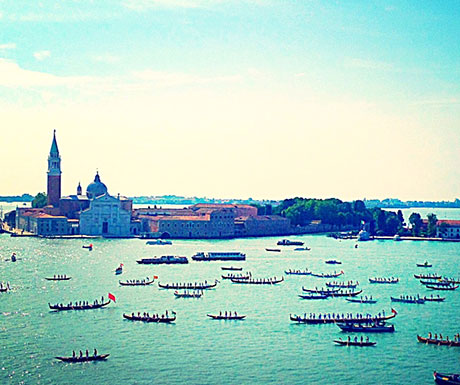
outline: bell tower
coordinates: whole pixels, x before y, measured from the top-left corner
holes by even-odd
[[[56,130],[54,130],[52,144],[49,156],[48,157],[47,185],[47,191],[48,205],[51,205],[55,207],[59,207],[59,202],[61,195],[61,157],[60,157],[56,139]]]

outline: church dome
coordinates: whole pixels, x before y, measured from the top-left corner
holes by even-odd
[[[89,199],[93,199],[99,196],[103,195],[107,193],[107,188],[105,184],[100,181],[100,177],[97,171],[94,181],[88,185],[86,190],[86,194]]]

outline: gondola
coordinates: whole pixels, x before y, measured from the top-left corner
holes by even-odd
[[[434,297],[430,296],[430,297],[425,296],[423,299],[426,301],[431,302],[442,302],[447,298],[443,297]]]
[[[442,286],[426,285],[427,288],[434,290],[450,291],[455,290],[459,287],[459,285],[451,286]]]
[[[241,271],[244,269],[241,267],[235,267],[232,266],[228,267],[221,267],[221,270],[236,271]]]
[[[324,262],[327,264],[342,264],[342,262],[335,260],[328,260]]]
[[[456,385],[460,385],[460,374],[451,374],[437,373],[435,370],[433,374],[434,379],[437,384],[445,384]]]
[[[66,281],[71,279],[71,277],[63,276],[65,277],[45,277],[46,280],[53,281]]]
[[[144,282],[137,280],[134,282],[130,282],[126,281],[126,282],[119,281],[119,284],[122,286],[146,286],[150,285],[154,283],[154,279],[150,280],[152,281],[144,281]]]
[[[431,268],[432,266],[432,264],[430,264],[427,262],[426,262],[422,264],[417,263],[416,266],[418,267],[427,268]]]
[[[360,290],[356,292],[351,291],[349,292],[345,292],[340,289],[340,291],[333,293],[329,294],[330,297],[355,297],[362,293],[362,290]]]
[[[303,270],[295,270],[289,269],[291,270],[286,270],[285,273],[287,275],[311,275],[311,272],[307,270],[309,269]]]
[[[376,279],[378,278],[369,278],[369,282],[375,284],[395,284],[399,282],[399,279],[397,278],[389,279],[391,278]]]
[[[327,282],[326,285],[327,287],[334,288],[348,288],[352,289],[356,288],[359,284],[359,282],[354,283],[352,282],[347,282],[349,283],[343,282]]]
[[[430,279],[437,280],[442,278],[442,276],[437,274],[414,274],[414,277],[418,279]]]
[[[202,292],[190,293],[188,292],[180,293],[176,291],[175,290],[174,294],[176,298],[201,298],[203,294]]]
[[[417,338],[419,342],[428,344],[432,344],[440,346],[450,346],[459,347],[460,345],[460,341],[454,341],[442,339],[428,338],[427,338],[417,335]]]
[[[371,299],[363,299],[362,297],[360,298],[345,298],[346,301],[354,303],[372,304],[378,303],[377,302],[377,300]]]
[[[364,341],[350,341],[334,340],[335,343],[342,346],[358,346],[362,347],[375,346],[376,344],[376,342]]]
[[[317,294],[299,295],[298,296],[303,299],[312,300],[327,299],[331,296],[325,294],[321,294],[319,293]]]
[[[221,278],[224,279],[233,279],[231,278],[238,279],[250,279],[252,275],[250,274],[252,273],[247,273],[246,275],[240,274],[237,275],[235,274],[221,275]]]
[[[233,278],[232,277],[231,282],[237,284],[242,284],[261,285],[274,285],[280,283],[284,281],[284,278],[278,279],[274,278],[254,279],[237,279]]]
[[[324,289],[323,288],[317,289],[318,288],[312,289],[308,289],[304,287],[302,287],[302,290],[309,293],[316,293],[325,294],[336,293],[340,291],[342,289],[338,288]]]
[[[394,325],[388,325],[376,323],[366,324],[341,323],[338,323],[337,326],[344,332],[356,332],[375,333],[394,332],[395,330]]]
[[[194,284],[196,283],[190,283],[180,284],[182,283],[174,284],[164,284],[158,283],[158,286],[163,289],[181,289],[200,290],[211,289],[217,286],[218,281],[216,279],[214,284],[200,283]]]
[[[395,317],[397,313],[394,311],[391,315],[371,316],[360,318],[350,317],[352,318],[343,317],[327,318],[321,317],[323,318],[311,318],[304,316],[304,317],[296,315],[290,315],[290,320],[294,322],[300,323],[311,324],[321,324],[344,323],[358,323],[362,324],[365,323],[370,323],[382,321],[386,321]]]
[[[123,313],[123,318],[133,321],[138,321],[152,323],[171,323],[175,321],[176,319],[176,315],[173,311],[174,316],[170,317],[163,315],[157,317],[153,316],[140,316],[127,314]]]
[[[444,280],[439,280],[441,281],[436,280],[430,281],[420,280],[420,284],[421,283],[424,285],[442,286],[451,286],[452,284],[451,282]]]
[[[246,318],[246,315],[220,315],[222,314],[217,315],[207,314],[208,317],[215,320],[242,320]]]
[[[332,274],[322,273],[318,274],[312,273],[310,274],[314,277],[321,278],[335,278],[340,276],[344,274],[343,270],[338,273],[330,273]]]
[[[265,250],[269,252],[281,252],[281,249],[266,248]]]
[[[106,360],[109,356],[111,354],[104,354],[100,355],[84,356],[66,357],[56,356],[55,358],[61,361],[66,362],[76,363],[79,362],[102,361]]]
[[[425,302],[426,301],[422,298],[400,298],[390,297],[392,303],[393,302],[405,303],[418,304],[424,304]]]
[[[87,310],[98,309],[106,306],[110,303],[110,299],[109,301],[102,303],[95,304],[81,305],[73,305],[69,306],[65,305],[61,306],[59,304],[55,305],[52,305],[48,303],[50,309],[53,310],[60,311],[81,310]]]

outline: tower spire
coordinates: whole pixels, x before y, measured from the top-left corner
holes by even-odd
[[[51,148],[50,152],[50,156],[55,156],[59,157],[59,152],[56,137],[56,130],[54,130],[53,133],[53,139]]]
[[[53,135],[53,139],[49,156],[48,157],[48,170],[47,172],[48,180],[47,186],[48,204],[58,208],[61,195],[61,156],[60,158],[56,137],[56,130],[54,130]]]

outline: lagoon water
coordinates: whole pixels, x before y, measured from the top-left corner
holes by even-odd
[[[274,247],[278,238],[245,239],[212,241],[178,240],[171,246],[147,246],[143,240],[91,240],[95,249],[90,252],[82,248],[85,241],[9,237],[0,235],[0,281],[10,281],[14,289],[7,293],[0,293],[0,383],[9,384],[232,384],[399,384],[404,383],[433,384],[432,371],[460,372],[460,348],[429,346],[418,343],[415,335],[431,332],[451,336],[459,331],[460,291],[435,293],[447,297],[445,303],[407,304],[392,304],[389,296],[431,294],[412,275],[421,272],[437,272],[455,277],[459,276],[460,243],[374,241],[361,243],[356,250],[353,240],[339,241],[322,235],[293,237],[305,241],[312,251],[296,251],[287,247],[280,253],[265,252],[265,247]],[[286,276],[282,284],[274,286],[235,285],[223,279],[215,290],[206,291],[201,299],[175,299],[173,291],[159,290],[157,284],[145,287],[120,287],[117,280],[138,279],[158,275],[160,282],[179,282],[212,281],[222,275],[220,266],[239,265],[257,277],[282,276],[285,269],[307,267],[316,273],[344,269],[343,280],[359,280],[364,293],[379,299],[377,304],[351,304],[340,298],[316,301],[300,300],[301,287],[322,287],[327,280],[306,276]],[[392,306],[399,312],[394,321],[396,333],[368,335],[378,345],[370,348],[338,347],[331,341],[346,336],[336,325],[298,325],[289,320],[289,313],[338,312],[390,313]],[[247,261],[238,263],[210,262],[192,262],[187,265],[154,266],[137,264],[135,259],[170,254],[192,256],[196,251],[235,250],[247,253]],[[118,299],[105,309],[68,312],[50,312],[46,304],[107,297],[109,291]],[[166,309],[176,311],[178,320],[173,324],[147,324],[122,320],[123,312],[163,313]],[[102,353],[111,353],[107,362],[67,364],[52,359],[57,355],[70,355],[73,350],[95,349]],[[205,314],[227,310],[248,315],[245,321],[212,321]],[[367,279],[374,276],[393,276],[401,278],[398,285],[371,285]],[[66,273],[73,278],[69,282],[46,281],[43,277]],[[433,264],[433,269],[418,269],[415,264],[427,260]],[[333,258],[342,261],[342,266],[325,265],[324,261]],[[120,263],[125,263],[122,276],[114,276],[114,270]],[[15,264],[7,261],[13,251],[20,258]]]

